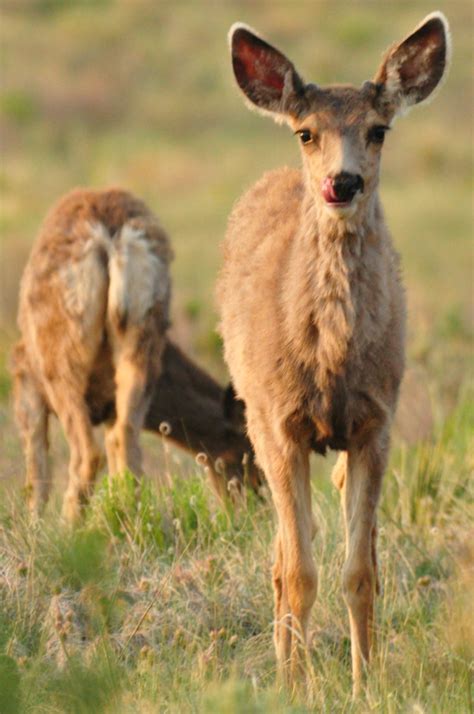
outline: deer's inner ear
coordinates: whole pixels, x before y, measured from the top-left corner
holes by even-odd
[[[304,93],[304,84],[292,64],[285,55],[252,32],[246,27],[238,24],[231,28],[231,48],[233,69],[238,84],[245,95],[255,106],[264,111],[283,115],[288,113],[292,97]]]
[[[236,78],[242,89],[248,90],[254,85],[262,85],[269,94],[273,94],[274,98],[280,98],[283,91],[285,72],[283,62],[277,63],[277,51],[256,37],[243,36],[243,32],[238,32],[237,37],[234,41],[233,50],[233,65]]]

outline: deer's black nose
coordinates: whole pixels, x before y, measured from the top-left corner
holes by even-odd
[[[333,177],[333,182],[332,182],[334,194],[339,202],[350,202],[358,191],[363,192],[364,190],[364,183],[363,179],[360,175],[347,172],[342,172]]]

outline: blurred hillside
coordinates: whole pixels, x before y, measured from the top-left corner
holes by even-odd
[[[374,74],[382,52],[434,8],[432,2],[258,1],[153,2],[149,0],[3,0],[1,25],[2,83],[0,102],[1,136],[1,284],[0,317],[2,350],[7,351],[16,333],[15,318],[19,277],[38,226],[50,205],[62,194],[77,185],[123,185],[144,198],[161,217],[175,245],[173,316],[179,340],[222,375],[212,290],[220,260],[219,247],[233,201],[264,170],[285,163],[296,165],[300,158],[291,133],[247,111],[232,81],[225,34],[237,18],[254,26],[290,56],[305,78],[321,83],[353,81],[357,85]],[[453,66],[448,81],[432,105],[418,109],[398,124],[386,143],[382,190],[388,221],[402,255],[410,307],[410,350],[413,358],[424,363],[443,394],[454,397],[467,369],[469,334],[472,323],[472,172],[472,3],[443,0],[436,5],[446,13],[452,25],[454,48]]]

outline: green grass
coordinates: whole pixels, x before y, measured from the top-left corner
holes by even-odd
[[[473,652],[472,507],[473,481],[472,343],[473,337],[472,267],[472,7],[462,0],[418,0],[408,3],[336,0],[167,2],[107,0],[3,0],[0,31],[2,57],[0,207],[0,712],[77,713],[220,712],[363,712],[455,714],[474,711],[469,689]],[[65,486],[67,447],[57,427],[51,433],[56,489],[43,521],[35,525],[28,519],[21,491],[23,472],[21,449],[12,418],[8,353],[17,334],[15,323],[19,279],[38,226],[52,202],[75,185],[124,185],[148,201],[170,233],[176,254],[173,270],[173,331],[180,343],[218,376],[225,378],[213,296],[226,220],[235,199],[265,170],[283,164],[298,165],[298,152],[290,132],[246,111],[230,77],[226,30],[237,18],[253,25],[286,51],[307,80],[361,82],[373,75],[384,47],[403,35],[436,6],[446,13],[452,25],[454,52],[450,76],[435,101],[397,123],[384,148],[381,192],[391,232],[402,257],[409,308],[409,362],[416,367],[415,391],[403,397],[414,431],[420,414],[431,429],[425,442],[403,443],[397,428],[380,511],[380,556],[384,593],[378,604],[380,647],[362,702],[351,704],[348,624],[340,590],[340,573],[344,557],[338,497],[329,480],[330,461],[314,460],[314,508],[319,527],[314,549],[320,571],[320,591],[311,622],[311,685],[307,702],[290,702],[276,689],[272,640],[271,544],[274,527],[271,508],[250,498],[236,510],[218,508],[196,465],[165,449],[159,439],[144,438],[148,479],[139,488],[131,476],[100,481],[82,526],[72,533],[59,524],[59,501]]]

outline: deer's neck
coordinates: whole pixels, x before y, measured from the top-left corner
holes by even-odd
[[[369,211],[362,216],[344,221],[332,217],[329,212],[317,206],[309,199],[303,200],[300,230],[293,244],[289,273],[289,315],[291,322],[286,324],[291,332],[291,342],[298,354],[298,358],[315,372],[318,385],[323,389],[337,376],[342,374],[350,353],[357,349],[354,338],[356,323],[359,327],[365,308],[360,286],[367,281],[367,270],[371,271],[370,264],[374,262],[373,256],[367,261],[368,253],[377,253],[377,223],[381,214],[376,195]]]
[[[214,457],[222,454],[234,446],[231,435],[224,419],[223,408],[224,390],[216,381],[190,360],[176,345],[168,340],[162,358],[162,372],[153,390],[145,420],[145,429],[158,433],[170,430],[170,439],[191,452],[205,451]]]

